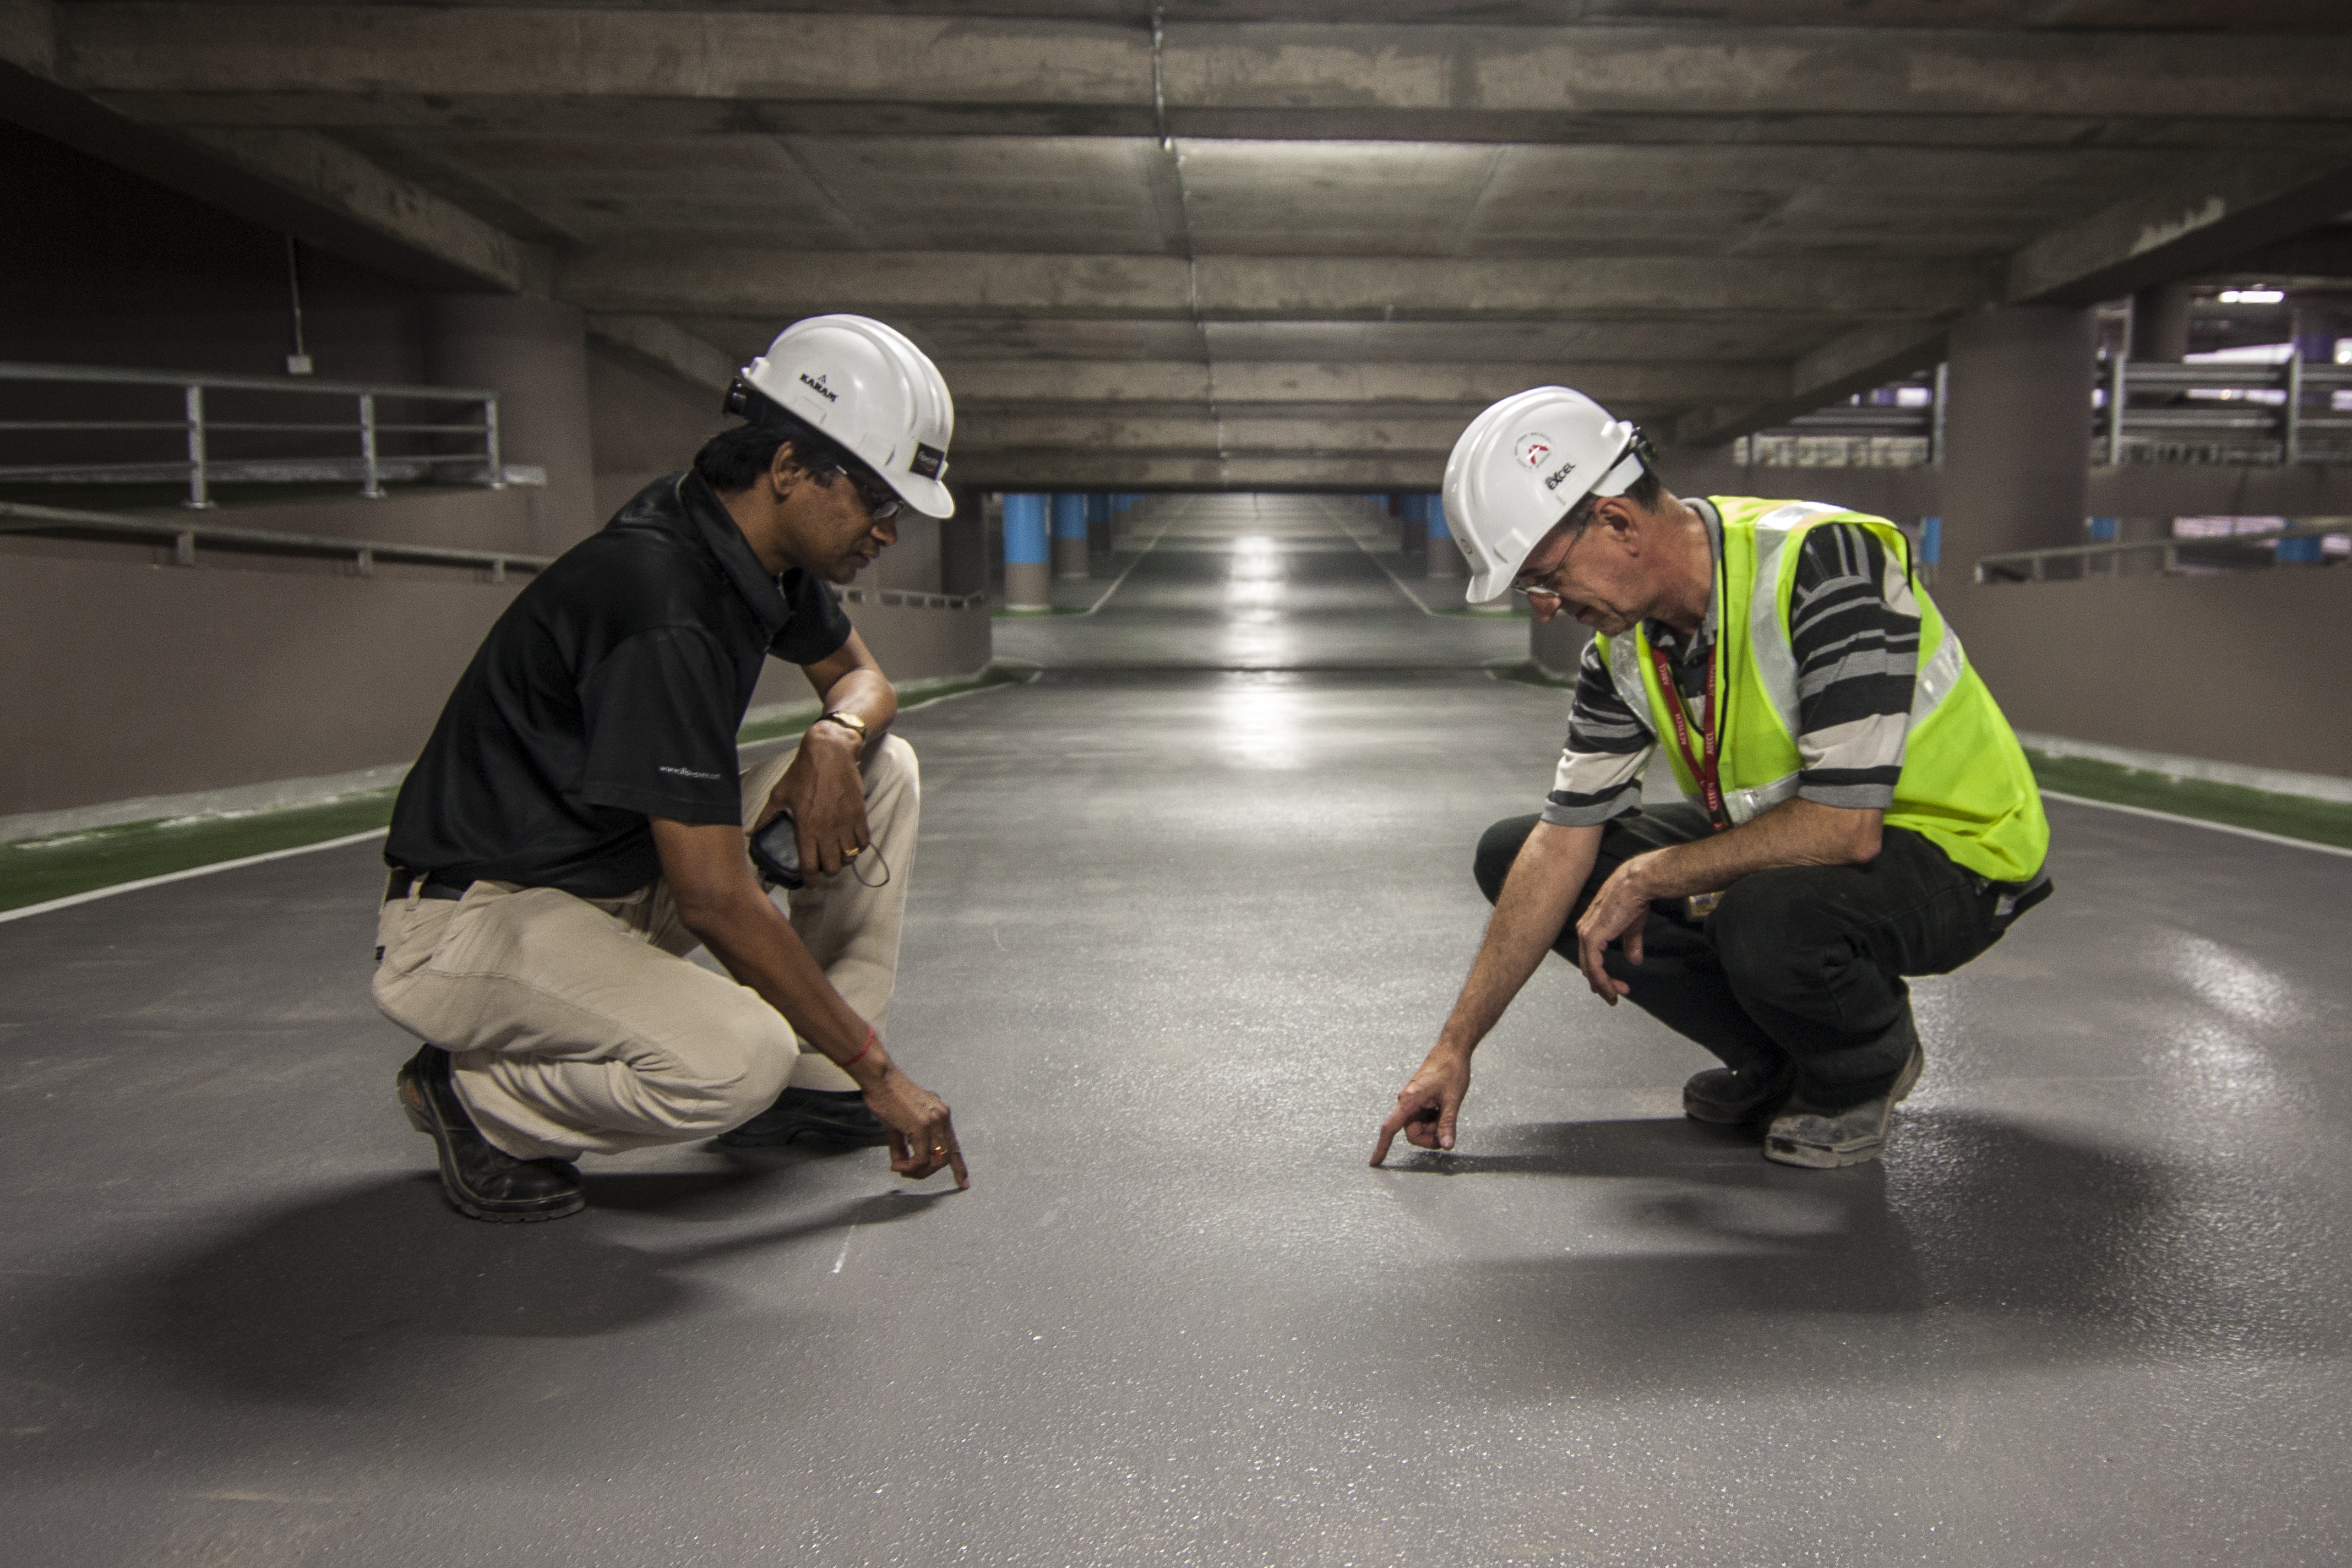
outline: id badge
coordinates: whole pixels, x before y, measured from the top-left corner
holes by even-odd
[[[1718,890],[1690,895],[1685,900],[1688,915],[1693,921],[1702,921],[1713,913],[1721,900],[1722,892]]]

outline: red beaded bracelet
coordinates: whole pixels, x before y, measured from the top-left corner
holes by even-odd
[[[869,1026],[865,1041],[858,1052],[838,1065],[845,1069],[854,1065],[869,1052],[877,1043],[877,1036],[875,1030]]]

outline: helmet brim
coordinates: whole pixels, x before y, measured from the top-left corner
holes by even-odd
[[[898,472],[878,475],[908,506],[922,515],[938,520],[947,520],[954,515],[955,507],[951,492],[941,481],[908,472]]]

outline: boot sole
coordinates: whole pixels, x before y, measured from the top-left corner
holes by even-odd
[[[1924,1052],[1916,1047],[1889,1092],[1889,1128],[1877,1135],[1831,1145],[1806,1144],[1767,1136],[1763,1155],[1772,1162],[1806,1169],[1838,1169],[1868,1163],[1881,1157],[1891,1132],[1891,1108],[1906,1100],[1915,1088],[1924,1069]]]
[[[518,1224],[538,1223],[578,1214],[585,1205],[584,1194],[575,1192],[566,1197],[539,1201],[526,1205],[501,1205],[498,1200],[478,1199],[466,1191],[457,1172],[445,1130],[429,1107],[429,1102],[411,1076],[404,1072],[396,1082],[397,1097],[410,1123],[435,1142],[441,1184],[447,1202],[464,1216],[489,1223]]]

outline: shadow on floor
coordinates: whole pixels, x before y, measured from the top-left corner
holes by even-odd
[[[1888,1161],[1829,1173],[1790,1170],[1762,1161],[1752,1135],[1668,1119],[1537,1125],[1496,1130],[1500,1153],[1422,1158],[1404,1172],[1606,1179],[1581,1208],[1591,1233],[1511,1241],[1508,1257],[1452,1263],[1431,1287],[1450,1311],[1507,1323],[1513,1353],[1493,1366],[1495,1395],[1641,1385],[1706,1389],[2024,1368],[2067,1361],[2169,1361],[2211,1356],[2339,1354],[2348,1336],[2313,1304],[2333,1299],[2341,1282],[2287,1278],[2262,1259],[2283,1226],[2326,1226],[2326,1216],[2284,1214],[2275,1188],[2230,1161],[2173,1163],[1979,1113],[1905,1112]],[[1403,1309],[1423,1322],[1439,1306],[1423,1300]]]
[[[704,1266],[922,1213],[938,1194],[883,1193],[744,1229],[741,1222],[777,1206],[782,1160],[762,1160],[709,1173],[591,1174],[589,1212],[558,1222],[513,1226],[467,1221],[446,1209],[431,1174],[374,1181],[308,1202],[263,1211],[182,1256],[87,1282],[54,1317],[45,1335],[62,1362],[131,1366],[235,1400],[325,1405],[360,1400],[396,1385],[404,1404],[459,1380],[484,1341],[593,1339],[693,1314],[717,1289],[696,1278]],[[736,1221],[724,1237],[697,1240],[689,1229],[661,1233],[656,1247],[615,1240],[603,1216],[614,1210],[681,1221]]]

